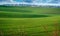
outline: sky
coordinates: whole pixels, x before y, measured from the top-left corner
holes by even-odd
[[[18,3],[22,2],[29,3],[35,3],[33,4],[39,3],[36,5],[42,4],[40,3],[45,4],[56,4],[60,5],[60,0],[0,0],[0,4],[2,4],[7,3],[5,4],[10,3]]]
[[[38,3],[47,3],[45,2],[52,3],[59,3],[60,1],[60,0],[13,0],[11,1],[20,2],[24,2],[22,1],[30,3],[34,1]],[[12,0],[10,0],[0,0],[0,2],[8,2]]]

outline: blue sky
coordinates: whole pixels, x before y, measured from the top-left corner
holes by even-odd
[[[59,2],[59,0],[43,0],[41,1],[41,0],[36,0],[38,4],[38,2],[46,3],[46,2],[51,1],[49,3],[58,3]],[[24,0],[24,1],[29,3],[32,2],[33,0]],[[13,0],[17,2],[22,2],[23,0]],[[35,1],[35,0],[34,0]]]
[[[26,3],[30,3],[34,2],[39,4],[41,3],[45,4],[43,3],[50,4],[59,4],[60,6],[60,0],[24,0]],[[0,0],[0,4],[4,3],[5,1],[5,3],[9,3],[11,1],[9,0]],[[18,3],[19,1],[19,3],[22,2],[24,2],[23,1],[23,0],[18,0],[14,0],[12,1]],[[3,3],[1,3],[1,2],[2,2]]]
[[[13,0],[17,2],[22,2],[24,0]]]
[[[60,0],[41,0],[43,1],[39,0],[24,0],[24,2],[32,3],[30,2],[35,1],[38,3],[47,3],[45,2],[51,3],[56,3],[60,2]],[[23,2],[23,0],[12,0],[18,2]],[[0,2],[8,1],[10,0],[0,0]],[[50,1],[51,2],[49,2],[49,1]]]

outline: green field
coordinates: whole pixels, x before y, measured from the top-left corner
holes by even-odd
[[[9,7],[3,6],[5,7],[0,6],[0,36],[60,36],[60,8],[48,8],[34,7]]]

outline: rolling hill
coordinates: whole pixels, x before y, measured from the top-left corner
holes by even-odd
[[[5,6],[0,6],[0,36],[56,36],[54,35],[60,36],[60,8],[49,8],[35,7],[19,7],[9,6],[11,7]]]

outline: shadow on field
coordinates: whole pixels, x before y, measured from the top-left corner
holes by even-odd
[[[0,9],[0,11],[9,12],[17,12],[28,13],[33,12],[29,10],[23,10],[19,9],[21,10],[17,9]]]
[[[19,14],[13,13],[15,14],[11,13],[0,13],[0,18],[38,18],[45,17],[49,17],[49,15],[44,15],[32,14]]]
[[[7,6],[0,6],[0,11],[9,12],[18,12],[25,13],[29,13],[33,11],[30,10],[26,10],[21,8],[23,7],[19,7]]]

